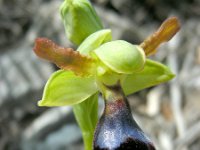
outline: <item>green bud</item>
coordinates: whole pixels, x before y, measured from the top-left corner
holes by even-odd
[[[91,34],[103,28],[101,22],[94,9],[88,0],[65,0],[61,6],[60,9],[61,16],[64,23],[66,33],[69,39],[74,43],[78,45],[87,37]]]
[[[99,59],[108,67],[113,71],[117,73],[120,73],[131,74],[135,72],[141,71],[143,69],[145,62],[145,55],[143,49],[136,45],[133,45],[125,41],[121,40],[116,40],[118,41],[114,41],[108,42],[102,45],[94,51],[94,52]]]

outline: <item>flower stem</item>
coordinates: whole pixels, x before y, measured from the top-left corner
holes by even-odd
[[[84,149],[87,150],[92,150],[92,147],[94,132],[97,122],[98,118],[98,92],[83,102],[73,106],[73,110],[75,115],[75,117],[78,123],[80,128],[81,128],[84,144]],[[92,107],[89,107],[90,106]]]

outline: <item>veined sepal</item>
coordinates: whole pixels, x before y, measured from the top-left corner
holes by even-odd
[[[40,106],[61,106],[72,105],[77,104],[82,102],[91,96],[98,91],[98,89],[93,76],[87,77],[83,77],[77,76],[72,72],[70,71],[60,70],[52,74],[47,83],[45,86],[43,94],[42,100],[38,102],[39,107]]]
[[[175,77],[175,76],[168,67],[163,64],[160,63],[149,59],[146,59],[146,62],[143,70],[140,72],[135,73],[127,75],[124,77],[122,83],[121,81],[122,88],[125,94],[128,95],[143,89],[157,85],[165,82],[170,80]]]

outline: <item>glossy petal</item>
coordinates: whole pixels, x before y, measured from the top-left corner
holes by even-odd
[[[145,56],[144,52],[139,46],[135,45],[133,45],[125,41],[121,40],[118,40],[114,41],[108,42],[102,45],[94,51],[94,52],[99,59],[108,67],[112,70],[117,73],[121,73],[130,74],[134,72],[140,71],[143,67],[145,62]]]
[[[35,44],[34,51],[38,56],[42,58],[50,61],[54,63],[60,68],[66,70],[70,70],[74,72],[75,74],[83,76],[86,75],[92,74],[93,64],[94,66],[94,61],[93,59],[80,54],[80,53],[70,48],[64,48],[57,45],[52,41],[46,38],[37,38]]]
[[[127,76],[122,83],[122,87],[126,95],[136,92],[145,88],[153,86],[167,81],[173,78],[174,76],[174,74],[172,73],[168,67],[155,61],[154,61],[147,59],[146,62],[144,69],[140,72],[129,75],[127,75]]]
[[[85,100],[95,93],[97,92],[97,87],[94,81],[94,78],[92,77],[82,77],[76,76],[73,72],[61,70],[55,72],[49,79],[45,87],[42,100],[38,102],[39,106],[60,106],[71,105],[79,103]]]
[[[99,31],[98,31],[92,34],[85,39],[78,48],[77,51],[78,51],[82,54],[89,55],[91,51],[95,50],[97,48],[104,43],[108,42],[112,40],[111,30],[109,29],[104,29]]]

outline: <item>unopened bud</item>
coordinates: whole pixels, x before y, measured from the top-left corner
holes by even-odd
[[[60,9],[61,16],[64,23],[66,33],[68,37],[74,44],[78,45],[87,37],[91,34],[103,28],[101,22],[94,9],[88,0],[65,0],[61,6]]]

